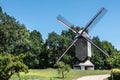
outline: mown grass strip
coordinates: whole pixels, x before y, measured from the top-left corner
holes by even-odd
[[[35,69],[37,70],[33,69],[28,71],[30,72],[26,74],[22,73],[20,73],[20,79],[23,80],[36,80],[34,79],[43,80],[74,80],[78,78],[83,76],[94,75],[109,74],[110,74],[110,71],[108,70],[100,70],[88,71],[76,70],[72,70],[68,73],[66,74],[64,79],[61,78],[61,75],[58,75],[57,70],[55,69]],[[13,75],[11,80],[16,80],[18,78],[15,74],[14,77]]]

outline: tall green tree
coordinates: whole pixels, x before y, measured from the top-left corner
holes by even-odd
[[[47,40],[46,41],[46,45],[48,49],[48,53],[49,63],[52,67],[53,66],[59,57],[63,52],[68,45],[68,44],[70,40],[70,38],[59,35],[54,32],[50,33]]]
[[[68,47],[71,43],[75,37],[77,35],[75,33],[70,30],[63,30],[61,33],[61,35],[59,35],[54,32],[50,33],[47,40],[46,39],[46,43],[48,50],[48,58],[50,58],[49,62],[50,61],[49,65],[50,64],[51,65],[55,64],[55,63],[57,60],[63,53]],[[60,60],[66,63],[71,65],[72,67],[73,65],[74,64],[76,60],[75,55],[75,51],[74,44],[71,48],[64,56],[64,57]],[[79,29],[81,28],[77,27],[72,26],[73,29],[77,31],[81,30]]]
[[[107,61],[109,60],[107,59],[112,59],[110,58],[114,55],[113,54],[117,52],[117,51],[111,43],[107,41],[100,41],[99,37],[97,36],[98,37],[93,37],[93,42],[106,52],[109,56],[110,57],[105,57],[107,56],[103,55],[103,53],[98,50],[93,46],[92,49],[92,58],[91,59],[94,64],[96,69],[110,69],[111,65],[111,63]]]
[[[30,68],[39,68],[39,64],[41,63],[41,59],[40,61],[41,57],[42,56],[40,56],[43,50],[42,49],[44,43],[43,42],[42,36],[41,33],[35,30],[33,30],[30,34],[30,38],[31,44],[30,51],[26,54],[26,58],[25,61],[27,65],[29,65]]]
[[[102,58],[105,56],[102,56],[102,54],[96,47],[92,46],[92,56],[91,60],[95,66],[95,69],[103,69],[104,63],[105,58]],[[97,37],[93,37],[93,39],[92,39],[95,44],[101,48],[101,42],[98,36]]]
[[[3,12],[1,6],[0,8],[0,72],[1,74],[0,79],[5,80],[6,80],[11,77],[14,73],[17,73],[21,71],[25,71],[22,69],[27,69],[27,67],[23,62],[21,57],[18,58],[18,56],[22,54],[22,53],[26,54],[30,49],[30,43],[31,43],[29,39],[30,38],[30,34],[28,30],[26,28],[24,24],[20,24],[15,18],[10,16],[6,13]],[[5,78],[2,77],[7,77]],[[3,54],[4,52],[4,56]]]
[[[29,32],[26,28],[25,25],[21,24],[18,23],[20,22],[17,22],[14,18],[10,16],[5,13],[2,12],[1,7],[0,9],[0,51],[1,53],[5,52],[8,53],[13,54],[17,55],[15,54],[25,53],[29,50],[30,46],[30,42],[29,37],[30,36]]]

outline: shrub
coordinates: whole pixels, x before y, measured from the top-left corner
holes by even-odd
[[[113,79],[114,80],[120,80],[120,69],[112,69],[111,71],[111,75]]]
[[[28,67],[23,63],[22,58],[25,56],[21,54],[22,55],[17,56],[5,53],[2,54],[0,54],[0,80],[9,80],[13,74],[17,74],[15,73],[19,74],[19,72],[23,72],[27,73],[28,71]]]
[[[69,65],[64,63],[65,62],[60,61],[62,62],[57,62],[55,66],[59,67],[58,68],[58,74],[61,74],[63,79],[65,76],[65,72],[69,72],[71,68],[70,67]]]

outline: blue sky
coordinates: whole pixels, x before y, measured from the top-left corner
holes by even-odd
[[[94,28],[90,31],[90,35],[91,37],[96,36],[100,36],[98,37],[102,40],[106,40],[110,42],[119,50],[120,50],[120,11],[120,0],[33,0],[0,0],[0,5],[3,9],[3,11],[10,15],[15,17],[19,22],[25,24],[28,30],[33,31],[31,30],[35,30],[40,31],[44,40],[47,39],[48,33],[50,33],[53,31],[59,34],[60,34],[62,30],[67,30],[67,28],[60,24],[56,19],[57,15],[61,14],[63,16],[67,19],[73,24],[77,26],[84,27],[88,21],[92,18],[101,7],[105,7],[108,11],[106,14]]]

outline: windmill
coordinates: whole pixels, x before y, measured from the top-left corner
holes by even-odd
[[[58,59],[57,62],[61,60],[61,59],[70,48],[75,44],[75,55],[78,59],[79,61],[85,63],[91,56],[92,55],[91,50],[91,44],[97,48],[97,49],[101,51],[103,55],[107,56],[109,55],[105,52],[95,44],[93,42],[90,38],[87,32],[86,31],[90,32],[89,31],[90,28],[95,26],[102,17],[103,17],[107,10],[105,8],[101,8],[98,12],[86,25],[82,30],[78,31],[77,31],[73,29],[72,30],[72,25],[63,17],[60,15],[58,15],[57,20],[69,29],[73,31],[75,34],[76,32],[76,35],[72,43],[71,44],[65,51]]]

